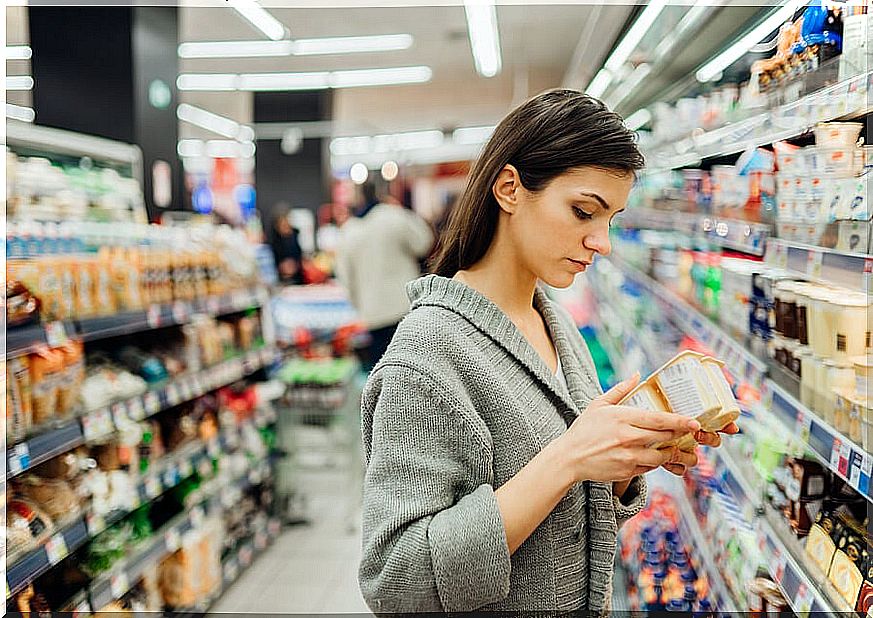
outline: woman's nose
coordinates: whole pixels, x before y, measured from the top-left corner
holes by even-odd
[[[603,256],[608,256],[611,252],[611,243],[607,232],[602,234],[600,233],[588,235],[583,241],[583,246],[590,250],[594,251]]]

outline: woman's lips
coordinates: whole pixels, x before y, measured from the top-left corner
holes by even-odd
[[[579,272],[583,272],[587,269],[588,263],[580,261],[567,258],[568,262]]]

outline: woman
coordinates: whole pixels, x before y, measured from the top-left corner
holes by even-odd
[[[611,595],[617,528],[644,506],[646,491],[641,474],[661,466],[678,475],[697,463],[694,453],[649,448],[655,442],[695,432],[700,443],[719,445],[719,435],[701,433],[698,422],[673,414],[652,412],[616,405],[640,380],[636,375],[601,395],[590,355],[572,320],[537,288],[538,280],[563,289],[599,255],[609,255],[608,223],[623,207],[643,159],[621,119],[596,100],[569,89],[541,94],[512,111],[498,126],[471,172],[466,189],[450,218],[431,274],[409,285],[412,310],[399,327],[389,349],[369,378],[362,406],[366,457],[363,520],[364,550],[359,576],[363,595],[375,613],[435,611],[607,611]]]

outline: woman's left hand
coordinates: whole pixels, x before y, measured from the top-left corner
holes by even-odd
[[[697,465],[697,454],[684,452],[677,449],[677,453],[673,456],[669,462],[665,463],[662,467],[677,476],[683,476],[689,467],[693,467]],[[719,434],[734,435],[739,432],[739,427],[733,422],[728,425],[718,432],[712,432],[700,431],[695,434],[695,439],[701,446],[719,447],[722,442],[721,436]]]

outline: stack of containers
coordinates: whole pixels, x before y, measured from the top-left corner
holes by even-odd
[[[865,425],[869,418],[866,391],[866,375],[871,349],[870,300],[866,294],[783,278],[776,273],[772,273],[776,278],[773,284],[775,319],[774,356],[777,361],[800,378],[800,397],[803,404],[814,410],[827,422],[869,451],[871,445],[864,439]]]
[[[777,180],[777,229],[780,237],[796,241],[817,244],[827,224],[836,221],[865,221],[871,219],[868,198],[868,175],[863,173],[872,165],[870,147],[856,145],[858,138],[863,127],[861,123],[835,123],[818,123],[815,129],[816,144],[802,148],[785,142],[779,142],[774,145],[778,167]],[[840,247],[842,249],[863,252],[867,247]]]

